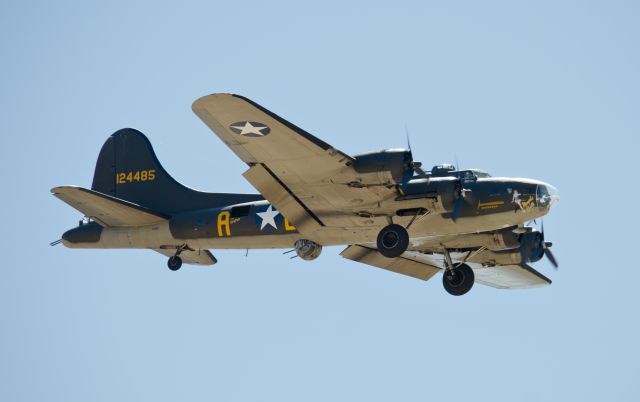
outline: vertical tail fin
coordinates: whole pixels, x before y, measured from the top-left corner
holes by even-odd
[[[92,186],[93,190],[126,200],[159,212],[168,213],[174,213],[189,210],[215,207],[264,199],[259,194],[206,193],[191,189],[179,183],[169,175],[159,162],[147,137],[136,129],[126,128],[116,132],[109,137],[101,149],[96,166]]]

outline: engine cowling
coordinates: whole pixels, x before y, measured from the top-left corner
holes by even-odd
[[[354,156],[355,161],[353,165],[354,169],[359,173],[364,175],[363,180],[363,184],[401,185],[409,181],[414,176],[414,164],[411,151],[403,149],[389,149],[381,151],[362,154]]]
[[[541,232],[536,230],[532,230],[525,233],[520,234],[519,237],[521,259],[523,263],[533,263],[539,261],[544,255],[544,238]]]
[[[322,249],[321,245],[310,240],[301,239],[294,242],[294,247],[297,254],[301,259],[308,261],[316,259],[321,253]]]

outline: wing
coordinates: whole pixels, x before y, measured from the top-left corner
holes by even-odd
[[[184,263],[198,265],[213,265],[217,263],[217,260],[212,254],[209,250],[203,249],[189,250],[185,249],[180,253],[180,257]],[[168,257],[174,256],[175,252],[175,247],[170,247],[172,248],[154,249],[153,250]]]
[[[379,253],[377,249],[359,245],[351,245],[341,252],[341,256],[348,259],[366,264],[426,281],[441,270],[437,264],[437,261],[431,259],[429,255],[413,252],[405,252],[400,257],[394,258],[388,258]]]
[[[549,285],[552,281],[536,270],[527,264],[522,262],[519,249],[511,249],[495,251],[480,248],[466,253],[460,256],[457,260],[467,263],[474,271],[476,282],[492,287],[504,289],[515,289],[539,287]]]
[[[354,212],[360,210],[364,204],[372,205],[395,196],[395,190],[384,186],[356,187],[348,184],[362,182],[362,174],[358,174],[353,167],[353,158],[253,102],[241,96],[229,94],[214,94],[196,100],[193,104],[193,110],[214,133],[237,155],[251,167],[243,176],[303,232],[311,232],[325,226],[343,227],[361,225]]]
[[[487,233],[469,234],[454,236],[443,236],[431,239],[422,246],[419,250],[407,251],[397,258],[387,258],[381,255],[375,248],[361,245],[353,245],[348,247],[340,254],[344,257],[356,261],[420,279],[427,280],[438,272],[443,270],[445,265],[442,247],[447,247],[454,263],[466,263],[473,269],[476,283],[503,289],[516,289],[540,287],[552,284],[551,280],[527,264],[522,264],[519,249],[504,249],[496,251],[490,250],[485,246],[505,247],[496,240],[495,232],[485,232]]]
[[[499,265],[491,267],[483,267],[476,264],[468,264],[473,268],[476,282],[495,288],[506,289],[519,289],[540,287],[550,285],[552,281],[539,272],[527,265],[522,266],[518,265]]]
[[[92,218],[101,225],[107,227],[127,227],[148,225],[161,222],[166,220],[170,217],[152,211],[133,203],[91,190],[73,186],[62,186],[51,189],[52,194],[85,215]]]
[[[522,262],[519,248],[504,248],[515,246],[498,240],[501,234],[512,232],[513,228],[508,228],[499,231],[435,238],[423,245],[418,252],[430,254],[433,262],[440,267],[444,267],[443,247],[449,248],[453,263],[465,263],[473,269],[476,282],[496,288],[509,289],[531,288],[549,285],[552,281],[530,266]],[[492,251],[489,247],[498,249]]]

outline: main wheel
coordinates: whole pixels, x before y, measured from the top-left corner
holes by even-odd
[[[459,264],[454,269],[446,270],[443,276],[443,284],[446,291],[451,295],[458,296],[466,294],[473,286],[475,278],[473,270],[467,264]]]
[[[170,270],[175,271],[179,270],[181,268],[182,264],[182,259],[178,256],[173,256],[168,259],[168,260],[167,264]]]
[[[399,256],[404,252],[405,252],[409,244],[409,236],[407,230],[403,227],[397,224],[390,224],[381,230],[377,237],[377,247],[379,252],[384,256],[390,258],[394,258]]]

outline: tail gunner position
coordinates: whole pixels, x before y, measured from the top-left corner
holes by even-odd
[[[69,186],[54,187],[51,193],[86,215],[78,226],[64,233],[60,242],[71,248],[128,248],[151,249],[167,256],[169,269],[178,270],[182,264],[212,265],[218,262],[208,249],[293,248],[302,260],[312,260],[319,256],[323,246],[348,245],[340,254],[345,258],[425,280],[442,271],[444,288],[452,295],[462,295],[469,291],[475,282],[499,288],[526,288],[546,285],[552,282],[529,265],[546,256],[557,266],[544,233],[524,224],[548,213],[559,199],[557,190],[549,184],[532,179],[496,178],[480,170],[456,170],[452,165],[439,165],[427,172],[414,160],[410,149],[391,149],[351,156],[344,153],[246,98],[230,94],[214,94],[195,100],[193,111],[249,168],[242,174],[261,194],[207,193],[187,188],[174,180],[161,166],[148,139],[139,130],[121,129],[108,138],[99,154],[91,189]]]

